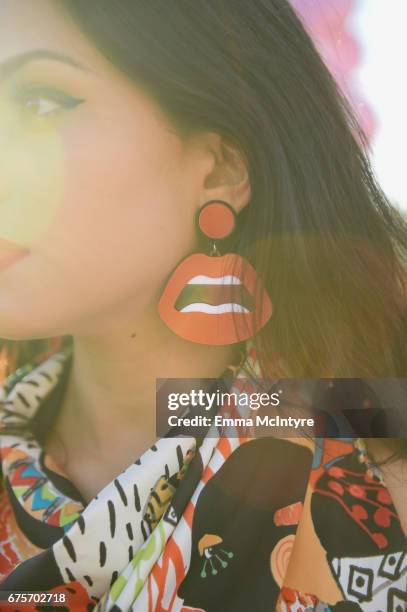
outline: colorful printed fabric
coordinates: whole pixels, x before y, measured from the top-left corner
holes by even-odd
[[[161,438],[87,504],[61,469],[41,447],[41,432],[55,417],[71,363],[71,348],[64,347],[38,366],[28,364],[6,380],[0,399],[2,487],[0,491],[0,563],[1,589],[7,591],[43,591],[67,594],[70,610],[124,611],[227,612],[362,610],[378,612],[407,610],[407,540],[379,469],[368,462],[362,439],[249,438],[235,431],[223,436],[214,428],[201,440],[186,436]],[[250,348],[245,361],[227,385],[230,392],[248,388],[248,373],[259,373],[255,352]],[[45,610],[43,603],[26,606],[16,605],[15,610]]]

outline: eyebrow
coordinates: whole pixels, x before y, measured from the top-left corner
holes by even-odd
[[[0,63],[0,80],[5,78],[29,62],[37,60],[52,60],[67,64],[84,71],[89,72],[90,69],[71,57],[62,53],[45,49],[35,49],[37,50],[28,51],[11,57],[1,62]]]

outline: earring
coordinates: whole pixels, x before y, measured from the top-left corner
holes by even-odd
[[[228,345],[247,340],[263,327],[271,317],[272,307],[270,298],[252,266],[242,257],[236,253],[220,254],[216,242],[231,235],[236,225],[236,216],[232,206],[221,200],[211,200],[201,207],[198,217],[198,226],[201,232],[212,241],[212,247],[208,256],[203,253],[195,253],[182,260],[171,276],[163,292],[158,305],[158,313],[166,325],[178,336],[195,343],[210,345]]]

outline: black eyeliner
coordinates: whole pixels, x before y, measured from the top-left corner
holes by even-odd
[[[45,98],[49,98],[65,107],[65,108],[72,109],[76,107],[85,101],[85,98],[77,98],[64,93],[59,90],[52,88],[41,86],[26,86],[22,85],[17,88],[15,98],[21,103],[30,96],[36,95],[39,96],[41,95]]]

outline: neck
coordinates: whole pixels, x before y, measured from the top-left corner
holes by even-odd
[[[210,346],[194,344],[180,339],[161,325],[145,324],[137,331],[116,332],[73,337],[73,362],[60,413],[60,429],[71,431],[75,430],[80,437],[82,431],[95,450],[105,448],[107,439],[112,443],[123,443],[127,436],[137,436],[147,446],[155,442],[155,406],[156,378],[217,378],[237,354],[235,347]]]

